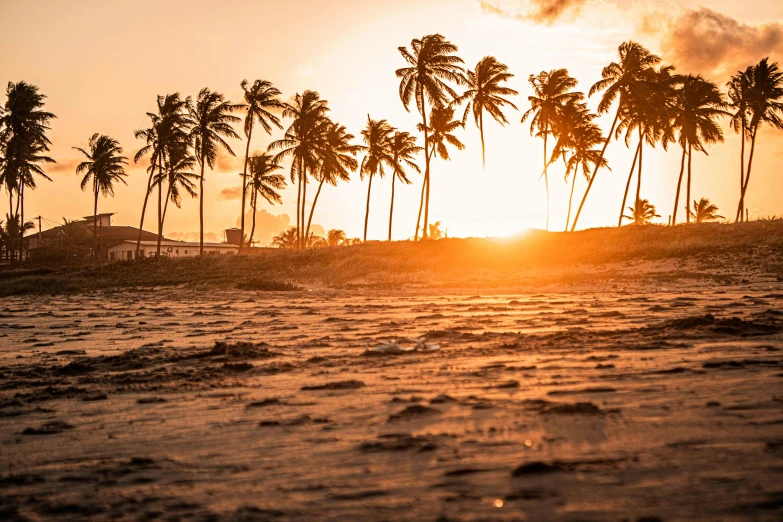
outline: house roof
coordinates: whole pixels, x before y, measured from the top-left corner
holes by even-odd
[[[137,240],[139,233],[139,229],[131,226],[104,226],[98,228],[102,230],[102,235],[104,242],[118,240]],[[62,225],[41,232],[42,239],[56,239],[62,227]],[[84,227],[85,231],[89,236],[90,242],[92,238],[92,223],[86,223],[83,221],[78,221],[77,224]],[[157,240],[157,234],[146,231],[142,231],[142,240]],[[27,236],[37,235],[37,233]]]
[[[168,240],[164,240],[160,242],[162,247],[193,248],[199,248],[199,242],[184,242]],[[237,249],[237,246],[225,243],[210,243],[204,242],[204,248],[224,248]],[[157,247],[157,240],[152,240],[150,241],[141,241],[141,246],[150,247]],[[115,246],[118,246],[127,243],[135,246],[137,240],[127,240]]]

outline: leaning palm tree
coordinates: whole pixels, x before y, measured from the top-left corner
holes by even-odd
[[[394,169],[390,147],[393,134],[395,130],[386,120],[373,120],[368,116],[367,126],[361,132],[365,146],[366,154],[360,166],[360,176],[363,180],[365,176],[369,177],[365,216],[363,241],[367,241],[367,234],[372,180],[375,175],[384,176],[384,164]]]
[[[240,237],[244,238],[245,224],[245,218],[247,175],[251,140],[254,123],[258,122],[267,134],[271,134],[273,125],[282,130],[279,117],[270,111],[281,110],[285,108],[278,98],[282,93],[268,81],[262,80],[256,80],[250,89],[248,81],[243,79],[240,85],[244,92],[244,106],[246,113],[244,124],[244,132],[247,140],[245,160],[243,168],[241,222],[240,227],[241,233]],[[241,252],[244,241],[240,241],[239,249]]]
[[[76,175],[84,174],[81,183],[81,189],[84,190],[91,182],[94,197],[93,242],[91,260],[95,260],[95,255],[97,248],[97,233],[98,199],[99,193],[105,196],[114,196],[114,183],[119,182],[127,184],[123,178],[127,175],[123,167],[128,164],[127,158],[122,155],[123,150],[117,141],[107,136],[96,133],[90,139],[88,144],[89,152],[81,148],[73,148],[81,153],[88,159],[78,165],[76,169]]]
[[[298,244],[298,238],[297,229],[294,227],[290,227],[290,228],[273,237],[272,241],[271,246],[281,248],[296,248]]]
[[[648,224],[655,218],[661,216],[656,213],[655,206],[649,203],[648,199],[637,199],[634,206],[627,207],[630,213],[630,215],[623,216],[627,219],[631,220],[633,225],[643,225]]]
[[[399,90],[399,94],[405,109],[410,112],[410,102],[415,101],[416,107],[423,120],[418,127],[424,134],[424,151],[430,150],[429,127],[427,120],[428,110],[427,103],[433,108],[442,108],[458,97],[456,91],[445,82],[461,85],[465,83],[462,67],[463,60],[454,54],[458,51],[457,46],[448,41],[442,35],[436,34],[412,40],[410,52],[405,46],[397,49],[410,66],[396,70],[396,76],[401,79]],[[423,193],[426,186],[426,203],[424,213],[424,237],[426,235],[429,212],[429,191],[430,157],[425,153],[425,170],[423,186]],[[415,240],[419,239],[417,230]]]
[[[350,182],[350,173],[358,168],[358,163],[355,157],[364,148],[360,145],[351,144],[354,136],[348,133],[345,127],[329,120],[323,128],[323,132],[319,135],[318,150],[319,163],[314,177],[320,182],[312,204],[306,227],[305,234],[309,237],[312,220],[315,208],[324,183],[328,183],[334,186],[340,181]]]
[[[416,138],[407,132],[402,132],[396,131],[390,142],[390,150],[392,158],[392,166],[393,170],[392,181],[388,241],[392,242],[392,226],[395,192],[395,182],[397,178],[407,184],[411,183],[405,173],[405,167],[406,165],[421,174],[420,168],[414,161],[414,156],[424,149],[416,145]]]
[[[774,128],[783,129],[783,71],[780,70],[777,61],[770,64],[768,58],[764,58],[757,64],[751,67],[748,72],[748,103],[750,115],[749,128],[751,139],[751,146],[747,169],[736,216],[735,221],[739,221],[740,211],[744,208],[746,194],[751,172],[756,140],[759,128],[764,123]]]
[[[256,218],[258,197],[260,196],[266,200],[269,204],[282,203],[282,199],[278,191],[284,189],[286,185],[285,179],[283,175],[278,173],[283,168],[276,163],[273,157],[265,152],[261,154],[254,154],[250,159],[250,179],[246,186],[246,190],[250,192],[250,202],[253,214],[251,232],[247,244],[252,247],[253,238],[256,225]],[[242,173],[243,183],[246,178],[244,173]]]
[[[678,87],[675,92],[675,102],[672,107],[673,111],[672,127],[679,132],[679,143],[683,150],[681,166],[675,198],[672,220],[672,225],[676,224],[679,197],[685,164],[685,156],[688,155],[688,172],[686,202],[690,202],[692,153],[693,149],[707,154],[705,146],[723,141],[723,132],[716,120],[721,116],[731,116],[724,110],[726,104],[717,86],[713,83],[704,79],[700,76],[686,75],[678,79]],[[686,213],[688,223],[692,214],[686,203]]]
[[[290,176],[291,182],[298,184],[296,229],[300,248],[305,248],[304,239],[306,186],[308,173],[314,173],[318,167],[319,159],[319,144],[322,140],[323,134],[328,127],[329,121],[326,114],[329,110],[326,100],[322,100],[316,91],[306,90],[301,94],[297,94],[293,104],[286,104],[283,113],[283,117],[294,119],[282,138],[270,144],[268,150],[281,150],[275,157],[275,162],[280,163],[284,158],[291,157],[291,171]]]
[[[425,150],[425,155],[429,163],[434,155],[446,161],[450,160],[448,145],[454,146],[457,150],[464,150],[465,146],[454,134],[457,129],[462,128],[462,124],[459,120],[454,120],[454,109],[450,107],[433,108],[430,117],[429,128],[426,129],[430,136],[430,147],[428,151]],[[418,233],[424,199],[424,190],[425,186],[428,195],[430,191],[431,176],[425,177],[425,183],[423,187],[415,238],[418,238]],[[429,229],[427,225],[426,206],[425,207],[425,218],[422,239],[427,239]],[[418,130],[423,132],[422,124],[418,124]]]
[[[338,229],[329,230],[325,239],[328,246],[340,246],[347,245],[348,239],[346,234],[344,230]]]
[[[580,101],[584,94],[571,91],[577,86],[577,80],[571,77],[566,69],[558,69],[547,72],[542,70],[538,75],[530,75],[528,80],[534,91],[534,95],[527,97],[532,107],[522,116],[521,123],[523,123],[532,116],[530,124],[530,134],[542,137],[544,142],[544,166],[543,175],[545,182],[547,201],[547,207],[546,230],[549,230],[550,203],[548,179],[548,167],[551,162],[548,157],[547,144],[547,139],[553,132],[554,122],[559,118],[563,107],[569,103]]]
[[[645,80],[651,69],[660,62],[660,58],[650,53],[646,48],[635,42],[625,42],[618,47],[619,61],[611,63],[602,70],[602,79],[593,85],[589,92],[590,96],[600,91],[605,90],[598,107],[598,113],[602,114],[608,112],[616,99],[618,99],[618,108],[610,130],[607,134],[608,138],[612,137],[623,108],[627,102],[629,96],[640,90],[646,89]],[[579,205],[571,230],[575,230],[583,207],[592,186],[596,178],[597,171],[603,163],[599,161],[596,165],[587,187]],[[606,139],[600,157],[603,158],[610,139]]]
[[[162,233],[169,201],[175,204],[176,208],[181,208],[182,194],[183,192],[195,199],[198,195],[196,188],[196,181],[200,178],[194,171],[197,164],[195,156],[190,153],[190,148],[188,142],[183,142],[177,147],[172,148],[168,151],[165,169],[160,175],[166,178],[156,181],[161,185],[165,181],[168,187],[160,223],[160,231],[158,235],[157,250],[159,255],[162,237]]]
[[[724,216],[718,215],[718,207],[710,202],[708,198],[701,198],[699,201],[693,200],[693,211],[688,210],[696,223],[701,223],[711,221],[716,221],[720,219],[724,219]]]
[[[199,255],[203,257],[204,227],[204,176],[205,164],[212,169],[221,148],[234,157],[234,152],[224,138],[238,139],[239,135],[234,131],[232,124],[241,121],[239,117],[229,114],[240,109],[242,105],[232,104],[224,99],[223,95],[205,88],[200,91],[195,104],[189,102],[187,106],[190,119],[190,135],[192,139],[196,157],[201,168],[199,186],[199,215],[200,219],[199,248]]]
[[[741,136],[740,165],[740,195],[744,185],[745,173],[745,143],[750,137],[749,118],[750,120],[749,100],[751,71],[753,67],[749,67],[744,71],[739,71],[734,75],[727,84],[728,89],[729,107],[734,111],[730,121],[730,127]],[[743,222],[744,216],[744,202],[739,208],[739,220]]]
[[[513,77],[508,71],[508,67],[492,56],[488,56],[480,60],[473,71],[466,71],[466,79],[467,89],[463,95],[454,100],[454,104],[460,104],[465,101],[467,102],[462,122],[464,126],[471,111],[473,112],[475,124],[479,128],[482,150],[482,164],[485,169],[485,151],[483,117],[485,112],[489,113],[501,126],[509,123],[502,111],[504,105],[508,105],[516,110],[516,106],[502,96],[518,95],[516,90],[500,85]]]

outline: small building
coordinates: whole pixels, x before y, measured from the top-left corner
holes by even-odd
[[[163,240],[161,243],[161,256],[173,258],[190,257],[195,257],[199,255],[199,250],[200,246],[198,242],[184,242],[168,240]],[[130,260],[134,259],[136,244],[136,240],[125,240],[108,248],[108,258],[110,261],[121,260]],[[238,246],[224,243],[208,243],[204,242],[204,251],[205,255],[219,255],[236,254],[238,251]],[[157,251],[157,241],[151,241],[147,240],[140,243],[139,257],[154,257]]]
[[[225,242],[229,244],[235,245],[239,246],[241,241],[241,230],[238,228],[229,228],[224,231]]]

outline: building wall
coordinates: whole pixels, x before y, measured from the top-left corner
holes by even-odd
[[[184,244],[175,246],[161,245],[161,256],[176,258],[187,257],[195,257],[199,255],[199,244]],[[122,243],[108,249],[109,260],[129,260],[134,259],[136,243]],[[232,246],[221,247],[209,246],[205,245],[204,250],[205,254],[220,255],[228,255],[237,253],[237,248]],[[141,245],[139,257],[154,257],[156,252],[156,246]]]

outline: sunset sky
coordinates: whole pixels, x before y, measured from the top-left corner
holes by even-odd
[[[516,75],[509,84],[521,94],[512,100],[521,111],[507,111],[508,128],[486,120],[487,166],[482,172],[479,133],[471,120],[459,137],[468,147],[449,162],[433,161],[430,221],[440,220],[453,236],[505,235],[545,225],[546,201],[543,181],[539,181],[543,146],[519,120],[528,106],[528,75],[544,70],[567,67],[585,93],[624,40],[636,39],[683,72],[702,73],[723,88],[731,73],[766,56],[783,62],[783,3],[778,0],[726,0],[633,2],[629,0],[399,0],[388,2],[360,0],[212,1],[0,0],[0,82],[27,80],[47,95],[47,109],[58,115],[51,128],[52,154],[58,164],[47,169],[54,182],[40,181],[37,191],[26,193],[26,215],[58,221],[92,214],[92,194],[81,192],[75,171],[78,155],[71,147],[85,147],[89,136],[98,131],[118,139],[130,158],[142,146],[132,132],[149,124],[145,113],[154,109],[156,95],[177,92],[195,96],[203,86],[224,93],[231,101],[241,101],[240,80],[270,79],[283,93],[284,101],[307,88],[318,91],[331,107],[330,116],[358,136],[368,116],[387,119],[395,127],[413,132],[420,115],[406,112],[399,99],[395,70],[405,65],[396,48],[426,34],[439,33],[460,47],[458,53],[471,69],[482,56],[494,55]],[[739,192],[739,137],[722,121],[727,141],[693,157],[693,196],[711,198],[725,216],[734,216]],[[747,204],[752,216],[783,215],[783,132],[765,128],[758,140]],[[237,225],[240,206],[231,189],[239,186],[244,141],[231,142],[237,157],[222,156],[215,172],[207,172],[205,224],[208,240],[222,239],[222,229]],[[633,152],[622,141],[610,143],[607,154],[612,171],[600,171],[579,223],[580,228],[615,225]],[[352,237],[361,237],[367,186],[356,174],[350,183],[324,188],[313,220],[325,229],[342,228]],[[675,143],[668,151],[645,149],[642,195],[656,205],[664,223],[671,214],[681,151]],[[129,167],[128,187],[118,186],[115,199],[100,200],[100,211],[115,212],[115,224],[138,226],[146,175],[146,163]],[[395,240],[413,236],[422,177],[411,172],[412,185],[398,188],[395,206]],[[263,242],[295,221],[296,189],[290,185],[280,206],[261,205],[258,239]],[[386,239],[391,179],[374,181],[368,239]],[[198,232],[198,199],[168,212],[165,235],[193,240]],[[551,168],[552,230],[564,228],[568,194],[561,163]],[[256,131],[250,150],[263,150],[283,133],[268,136]],[[609,129],[612,114],[600,119],[605,133]],[[154,216],[148,213],[145,229],[154,230]],[[599,98],[595,95],[588,103],[595,110]],[[576,181],[580,196],[587,182]]]

